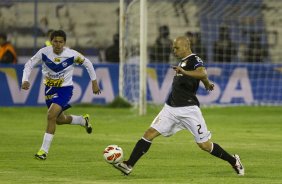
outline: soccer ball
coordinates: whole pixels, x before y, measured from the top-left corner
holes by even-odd
[[[109,164],[114,164],[120,162],[123,158],[123,152],[122,148],[117,145],[110,145],[106,147],[103,152],[103,156],[106,162],[111,163]]]

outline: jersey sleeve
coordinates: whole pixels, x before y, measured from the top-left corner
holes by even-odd
[[[96,80],[96,73],[94,69],[93,65],[89,59],[88,59],[80,53],[74,50],[73,50],[75,53],[74,63],[77,65],[81,65],[85,67],[89,75],[91,80],[94,81],[92,80]]]
[[[22,82],[27,81],[29,81],[29,78],[32,70],[34,66],[38,64],[42,59],[42,53],[40,49],[34,56],[30,58],[26,64],[24,66],[23,74],[22,78]]]
[[[86,69],[89,75],[91,80],[94,81],[92,80],[96,80],[96,73],[94,69],[93,65],[89,59],[85,58],[84,57],[84,62],[82,64]]]
[[[194,69],[198,68],[199,67],[204,67],[204,64],[201,58],[197,56],[195,56],[193,60],[194,62]]]
[[[78,52],[73,50],[75,53],[74,63],[77,65],[82,65],[84,63],[85,57],[83,55]]]

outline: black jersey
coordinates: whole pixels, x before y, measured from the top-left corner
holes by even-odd
[[[196,92],[197,92],[199,86],[200,80],[186,75],[180,74],[176,74],[174,77],[172,85],[172,89],[170,93],[166,102],[169,106],[176,107],[190,106],[195,105],[200,106],[199,102],[196,96]],[[181,60],[178,66],[182,68],[187,71],[191,71],[203,66],[203,62],[197,55],[193,54],[192,54]]]

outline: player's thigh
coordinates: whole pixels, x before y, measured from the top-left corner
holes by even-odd
[[[197,106],[190,106],[192,107],[187,107],[188,109],[186,112],[185,116],[182,119],[182,125],[192,133],[196,142],[198,143],[202,143],[207,141],[210,139],[211,135],[210,131],[208,129],[205,121],[200,110]]]
[[[180,121],[175,117],[173,110],[175,110],[167,105],[166,104],[163,108],[153,121],[151,125],[151,127],[157,131],[164,136],[170,136],[181,130],[181,127],[177,125]]]
[[[48,114],[47,112],[48,119],[56,119],[58,117],[62,110],[62,107],[59,105],[55,103],[52,103],[49,108],[48,110]]]

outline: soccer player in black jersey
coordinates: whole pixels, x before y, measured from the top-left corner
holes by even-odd
[[[238,155],[231,155],[224,150],[221,146],[211,141],[211,134],[208,130],[206,124],[199,107],[199,102],[196,96],[200,81],[202,81],[207,91],[212,91],[214,88],[214,84],[209,81],[203,62],[196,54],[193,54],[190,48],[190,40],[186,37],[182,36],[176,38],[173,42],[173,53],[180,61],[178,65],[173,67],[176,72],[172,85],[172,89],[163,108],[153,121],[150,128],[145,132],[143,136],[136,144],[128,160],[120,163],[114,164],[114,167],[121,171],[126,175],[129,175],[137,161],[148,151],[154,138],[160,135],[166,136],[167,137],[172,135],[181,130],[188,130],[193,134],[195,141],[201,149],[208,152],[212,155],[222,159],[230,163],[238,175],[243,176],[244,174],[244,168]]]

